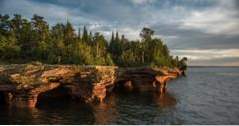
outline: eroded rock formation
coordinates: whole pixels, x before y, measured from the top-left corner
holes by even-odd
[[[173,70],[158,68],[120,68],[113,66],[88,66],[66,65],[56,65],[34,64],[23,64],[21,65],[6,65],[0,66],[0,92],[2,95],[0,98],[5,99],[1,101],[3,101],[7,104],[18,107],[35,107],[37,103],[38,96],[57,88],[60,86],[67,89],[72,98],[81,100],[85,102],[102,102],[108,93],[118,86],[121,86],[126,89],[130,91],[135,90],[156,90],[164,92],[166,87],[166,82],[171,79],[173,79],[181,75],[181,71],[177,69]]]

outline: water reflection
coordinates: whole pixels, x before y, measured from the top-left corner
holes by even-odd
[[[150,121],[154,120],[155,117],[162,109],[174,106],[177,104],[176,100],[171,94],[167,92],[163,94],[152,92],[133,92],[123,93],[117,92],[119,93],[113,93],[107,97],[103,103],[97,104],[86,104],[75,102],[56,100],[53,99],[52,101],[32,109],[20,108],[13,108],[5,106],[0,107],[0,116],[4,118],[1,119],[1,124],[140,124],[140,123],[145,124],[141,121],[147,122],[146,124],[155,123]],[[151,109],[158,110],[153,112],[152,113]],[[157,109],[158,106],[161,109]]]
[[[177,102],[173,95],[172,95],[168,92],[167,92],[163,94],[152,92],[127,92],[122,93],[117,92],[119,93],[113,93],[107,98],[105,102],[97,105],[93,105],[91,106],[93,110],[94,116],[95,121],[94,124],[152,124],[156,122],[151,122],[151,121],[155,121],[154,118],[161,112],[164,108],[168,108],[173,107],[177,104]],[[153,108],[158,111],[151,112],[152,107]],[[155,109],[158,108],[160,109]]]
[[[40,119],[42,114],[41,115],[41,111],[40,111],[36,108],[30,108],[32,109],[26,108],[17,108],[4,106],[0,108],[1,112],[0,116],[3,120],[2,119],[1,124],[36,124],[43,123],[38,119]]]
[[[93,108],[90,105],[80,102],[69,101],[64,103],[60,102],[49,103],[47,106],[42,106],[38,109],[40,109],[42,113],[43,111],[42,115],[43,117],[40,117],[40,119],[44,119],[44,122],[47,121],[47,124],[72,124],[73,121],[75,125],[76,124],[94,124],[95,121]],[[44,118],[44,117],[47,117],[48,118]]]
[[[67,102],[62,100],[58,100],[46,105],[34,109],[12,108],[0,105],[0,124],[170,124],[239,124],[239,105],[239,91],[238,93],[239,84],[238,86],[239,78],[234,76],[234,73],[238,74],[239,68],[196,68],[190,70],[187,78],[181,78],[172,82],[168,87],[168,91],[164,94],[159,94],[152,91],[144,92],[121,92],[110,95],[104,103],[96,105],[91,105],[72,102]],[[232,73],[227,76],[215,74],[218,73]]]
[[[116,106],[117,102],[116,104],[116,98],[118,98],[114,95],[116,94],[111,94],[113,95],[108,96],[106,100],[104,102],[94,105],[96,104],[92,105],[91,106],[93,110],[95,120],[94,124],[103,124],[101,125],[107,124],[111,124],[117,120],[118,110],[117,112]]]
[[[177,101],[175,97],[168,92],[164,92],[166,93],[154,93],[153,98],[155,103],[161,107],[162,108],[172,107],[176,105],[177,103]]]

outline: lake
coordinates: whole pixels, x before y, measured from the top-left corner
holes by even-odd
[[[163,95],[153,92],[134,92],[114,93],[106,99],[105,103],[94,105],[88,105],[81,103],[71,102],[63,100],[57,100],[33,109],[25,109],[9,108],[5,106],[0,106],[0,124],[239,124],[239,67],[190,67],[187,72],[187,77],[181,77],[175,80],[169,82],[167,89],[167,93]]]

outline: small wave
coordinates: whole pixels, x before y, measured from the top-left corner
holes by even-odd
[[[230,76],[234,76],[232,77],[239,76],[239,73],[217,73],[217,75]]]

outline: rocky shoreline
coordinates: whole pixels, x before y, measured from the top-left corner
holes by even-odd
[[[43,97],[50,97],[50,94],[54,96],[58,96],[69,95],[72,99],[76,100],[80,100],[87,103],[98,102],[103,102],[106,96],[116,89],[123,89],[129,91],[138,91],[145,90],[156,91],[161,93],[165,92],[167,83],[169,80],[174,79],[180,76],[184,75],[184,71],[178,69],[160,68],[142,67],[128,68],[112,66],[91,66],[69,65],[58,65],[36,64],[13,64],[9,65],[0,65],[0,102],[9,106],[33,108],[40,102]],[[60,89],[64,89],[67,90],[61,93]]]

